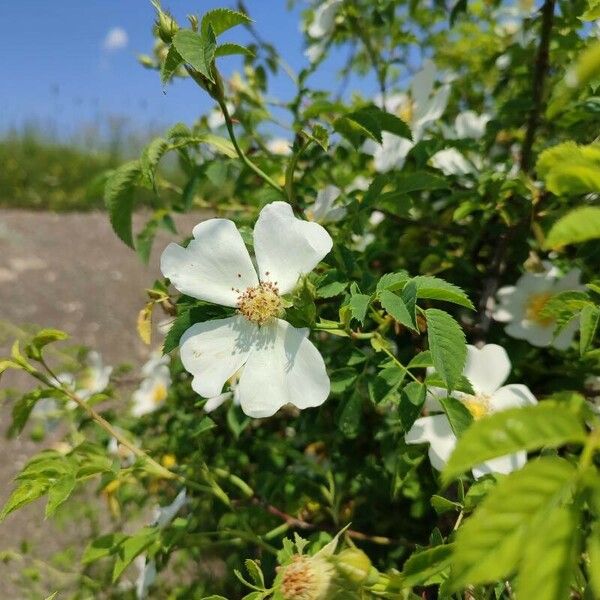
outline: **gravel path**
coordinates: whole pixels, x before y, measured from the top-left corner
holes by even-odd
[[[101,352],[107,364],[117,365],[121,362],[138,363],[148,356],[148,349],[138,338],[135,327],[136,317],[146,298],[144,289],[150,286],[158,275],[158,255],[171,236],[162,233],[158,236],[149,265],[143,265],[135,253],[126,247],[112,232],[106,215],[102,213],[68,214],[59,215],[11,210],[0,210],[0,356],[5,356],[14,337],[16,327],[27,325],[58,328],[69,332],[74,343],[93,347]],[[43,503],[37,503],[10,516],[0,526],[0,553],[19,549],[22,540],[33,541],[32,554],[46,557],[55,549],[69,547],[75,550],[74,560],[78,560],[81,532],[72,527],[55,527],[53,523],[43,519]],[[3,403],[0,407],[0,452],[4,459],[0,463],[0,502],[4,502],[12,487],[12,478],[29,456],[42,448],[32,442],[26,433],[13,440],[4,439],[4,432],[9,422],[10,407]],[[0,579],[3,597],[18,600],[22,597],[10,586],[23,564],[17,558],[4,565],[0,561]],[[0,383],[0,388],[29,386],[29,382],[7,372]],[[198,215],[186,215],[176,221],[180,232],[187,233],[199,219]]]

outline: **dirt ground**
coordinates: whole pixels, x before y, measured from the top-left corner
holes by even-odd
[[[5,356],[19,327],[30,325],[62,329],[71,334],[74,343],[86,345],[99,350],[108,364],[116,365],[121,362],[140,363],[149,355],[149,349],[138,338],[135,326],[137,314],[145,300],[144,289],[152,284],[158,274],[158,258],[162,249],[174,236],[165,233],[158,236],[149,265],[143,265],[135,253],[124,245],[112,231],[104,213],[68,214],[59,215],[35,212],[0,210],[0,357]],[[6,552],[20,552],[23,539],[32,543],[31,555],[44,557],[57,549],[80,547],[82,531],[72,527],[56,526],[43,518],[43,503],[36,504],[12,514],[0,526],[0,559],[6,559]],[[2,402],[0,413],[0,503],[5,501],[12,487],[11,479],[33,453],[42,449],[25,434],[10,441],[3,436],[9,422],[10,407]],[[10,583],[17,578],[23,562],[16,558],[7,562],[0,560],[0,586],[3,598],[18,600],[22,597]],[[177,220],[180,233],[187,234],[201,217],[197,215],[187,215]],[[0,388],[29,386],[29,382],[8,373],[0,382]]]

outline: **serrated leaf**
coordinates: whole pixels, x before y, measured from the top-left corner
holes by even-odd
[[[463,306],[474,310],[474,306],[466,294],[461,288],[442,279],[432,276],[417,276],[411,280],[416,285],[418,298],[442,300]]]
[[[498,482],[468,520],[458,529],[452,561],[452,586],[455,591],[466,586],[498,581],[507,577],[514,571],[521,558],[527,541],[539,533],[531,528],[532,522],[538,514],[547,508],[567,499],[576,474],[576,468],[563,459],[556,457],[543,457],[526,465],[519,471],[514,472]]]
[[[438,399],[447,417],[453,431],[457,438],[460,438],[465,431],[466,431],[473,421],[473,417],[464,404],[458,399],[451,397],[443,397]]]
[[[579,515],[574,506],[555,506],[541,513],[531,525],[532,533],[525,541],[523,557],[519,566],[515,593],[517,598],[534,598],[538,600],[562,600],[569,597],[570,586],[576,562],[579,533]]]
[[[154,177],[156,168],[159,161],[170,148],[171,147],[169,142],[166,138],[159,137],[151,141],[146,147],[142,153],[140,160],[140,165],[142,176],[147,182],[153,186],[155,185]]]
[[[215,36],[218,36],[229,29],[239,25],[246,25],[252,23],[252,20],[244,13],[226,8],[216,8],[205,13],[202,18],[200,30],[204,34],[208,33],[211,26]]]
[[[342,393],[352,385],[356,380],[358,375],[355,369],[351,367],[343,367],[343,368],[332,371],[330,375],[331,387],[331,393],[336,394]]]
[[[402,390],[400,396],[400,401],[398,407],[398,414],[403,431],[408,432],[421,412],[426,396],[426,386],[415,382],[409,382]]]
[[[437,495],[433,495],[431,498],[431,504],[434,509],[438,515],[444,514],[451,511],[458,511],[462,510],[462,506],[458,503],[450,500],[444,497]]]
[[[190,30],[178,30],[173,37],[173,44],[182,59],[205,77],[205,78],[214,83],[213,76],[211,70],[213,60],[216,47],[216,42],[215,35],[210,26],[208,26],[207,31],[200,35]]]
[[[386,312],[394,318],[394,320],[408,328],[416,331],[416,326],[414,322],[414,315],[411,315],[408,308],[405,304],[402,298],[390,291],[384,289],[379,294],[379,301]]]
[[[417,191],[445,189],[449,189],[448,179],[434,174],[427,171],[417,171],[409,173],[401,173],[395,176],[394,183],[397,191],[406,194]]]
[[[254,53],[249,49],[241,45],[233,43],[225,43],[217,46],[215,50],[215,57],[227,56],[232,55],[243,55],[249,57],[254,57]]]
[[[378,281],[376,287],[376,291],[379,292],[383,290],[397,291],[403,288],[409,278],[408,274],[404,271],[400,271],[402,272],[387,273],[382,276]]]
[[[408,559],[404,565],[400,580],[403,586],[410,587],[426,584],[430,578],[445,570],[449,567],[453,549],[453,544],[446,544],[416,552]]]
[[[422,351],[410,360],[407,366],[409,368],[421,368],[432,367],[433,365],[431,353],[430,351]]]
[[[369,306],[371,297],[369,295],[358,293],[352,295],[349,302],[349,306],[351,310],[351,314],[353,318],[357,320],[362,324],[364,324],[364,320]]]
[[[580,316],[580,355],[585,354],[590,348],[595,337],[600,319],[600,310],[597,306],[587,305],[583,307]]]
[[[261,570],[259,566],[255,561],[247,558],[244,562],[247,571],[255,584],[263,589],[265,587],[265,583],[263,575]]]
[[[597,597],[600,597],[600,522],[596,521],[592,526],[586,545],[588,559],[589,563],[587,569],[591,587]]]
[[[0,523],[12,512],[33,501],[43,496],[47,491],[49,484],[47,480],[27,480],[19,482],[17,486],[13,491],[0,512]]]
[[[161,83],[164,85],[171,79],[177,70],[184,61],[180,54],[176,50],[175,46],[171,45],[168,51],[164,61],[161,67],[160,75]]]
[[[62,505],[68,498],[74,490],[76,482],[75,473],[73,472],[68,472],[57,480],[48,490],[48,500],[45,512],[46,517],[52,516],[60,505]]]
[[[415,330],[418,330],[417,317],[416,319],[417,297],[417,289],[416,284],[412,281],[408,281],[402,290],[401,297],[406,307],[409,314]]]
[[[443,482],[448,483],[456,477],[476,465],[493,458],[510,454],[523,450],[532,451],[544,447],[549,448],[558,447],[568,443],[584,443],[586,436],[585,429],[577,416],[566,407],[548,401],[534,406],[511,409],[490,415],[474,422],[460,439],[442,474]]]
[[[237,158],[238,156],[234,146],[231,141],[223,137],[208,133],[201,135],[201,140],[206,143],[212,146],[230,158]]]
[[[556,222],[551,228],[545,241],[545,248],[557,249],[569,244],[576,244],[591,240],[600,238],[600,207],[590,207],[577,208],[568,213]]]
[[[119,238],[129,247],[134,248],[132,225],[133,195],[134,188],[138,184],[141,172],[139,160],[133,160],[117,168],[108,178],[105,187],[104,198],[112,227]]]
[[[338,422],[339,429],[345,437],[352,439],[358,434],[362,412],[363,401],[359,392],[355,391],[346,402],[341,410]]]
[[[449,391],[453,390],[463,371],[465,365],[467,352],[464,333],[459,324],[446,312],[436,309],[427,309],[425,313],[427,322],[428,340],[434,366],[437,373],[445,381]]]

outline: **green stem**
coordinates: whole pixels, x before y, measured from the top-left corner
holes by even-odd
[[[223,113],[225,119],[225,123],[232,143],[239,157],[245,165],[278,192],[283,193],[283,189],[268,175],[252,162],[248,158],[240,147],[234,132],[233,124],[223,97],[217,97],[216,99]]]
[[[392,352],[383,346],[381,348],[383,352],[389,356],[394,362],[397,366],[403,370],[417,383],[422,384],[422,382],[405,366],[400,362]]]

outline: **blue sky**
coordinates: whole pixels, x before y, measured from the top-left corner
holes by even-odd
[[[52,135],[67,139],[84,129],[107,122],[109,117],[124,117],[131,126],[139,129],[158,128],[180,121],[192,122],[197,115],[212,105],[212,101],[189,81],[179,81],[163,91],[156,72],[144,69],[137,63],[136,54],[150,52],[152,45],[151,27],[155,12],[148,0],[6,0],[0,3],[0,21],[3,25],[0,46],[4,73],[0,79],[0,133],[34,124]],[[300,1],[293,11],[288,10],[286,0],[247,0],[246,4],[260,34],[273,43],[295,71],[306,65],[302,35],[299,30],[300,12],[305,3]],[[232,5],[231,0],[163,0],[164,7],[170,9],[181,23],[189,12],[202,13],[214,7]],[[342,64],[346,52],[339,50],[314,76],[310,83],[319,87],[337,89],[331,73]],[[119,27],[126,32],[128,40],[125,47],[107,50],[104,45],[108,31]],[[283,73],[272,84],[272,95],[288,99],[293,92],[293,85]],[[238,57],[222,58],[220,64],[226,75],[240,66]],[[229,33],[229,38],[241,42],[248,41],[250,36],[241,27]],[[360,86],[367,94],[375,91],[374,81],[353,81],[350,88]]]

